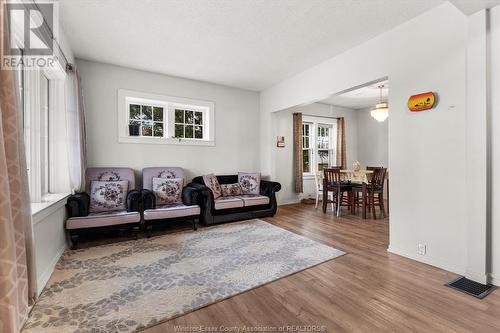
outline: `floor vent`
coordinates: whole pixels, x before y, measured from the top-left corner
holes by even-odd
[[[490,284],[486,285],[470,280],[461,276],[448,282],[444,285],[449,287],[463,292],[470,295],[481,299],[485,297],[495,289],[496,287]]]

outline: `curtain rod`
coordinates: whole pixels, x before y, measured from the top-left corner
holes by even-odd
[[[337,120],[341,118],[342,117],[337,117],[325,116],[313,115],[307,114],[303,114],[303,116],[314,117],[322,118],[337,119]]]
[[[43,24],[46,28],[50,34],[50,36],[53,41],[56,45],[59,51],[62,56],[65,63],[65,67],[66,71],[73,71],[74,67],[73,64],[69,63],[69,62],[60,45],[55,37],[55,36],[52,30],[48,25],[44,18],[43,23]],[[39,12],[43,14],[43,13],[39,7],[35,0],[31,0],[33,4]]]

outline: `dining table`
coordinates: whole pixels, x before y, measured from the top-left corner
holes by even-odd
[[[340,169],[342,180],[348,182],[355,184],[360,184],[362,187],[362,218],[365,219],[367,218],[366,204],[365,201],[367,197],[367,190],[366,186],[370,182],[374,172],[373,170],[356,170],[342,169],[341,171]],[[355,215],[354,199],[351,205],[351,213]],[[387,200],[388,198],[388,188],[387,190]],[[388,186],[388,177],[386,180]],[[326,197],[326,195],[323,196]]]

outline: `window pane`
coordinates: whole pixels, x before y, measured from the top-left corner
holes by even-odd
[[[185,137],[188,138],[193,138],[194,136],[194,126],[192,126],[186,125],[185,130]]]
[[[194,112],[192,111],[186,110],[185,113],[185,123],[188,124],[193,124],[194,120]],[[186,135],[187,137],[187,134]]]
[[[163,121],[163,108],[159,107],[153,107],[153,120],[156,121]]]
[[[303,172],[306,173],[310,173],[310,150],[303,150]]]
[[[151,120],[152,118],[152,107],[150,106],[144,106],[143,104],[142,109],[143,119],[147,120]]]
[[[140,106],[135,104],[130,104],[130,113],[129,118],[132,119],[140,119]]]
[[[318,150],[318,170],[320,171],[329,166],[329,151],[327,150]]]
[[[175,123],[184,123],[184,110],[175,109]]]
[[[148,122],[143,122],[142,129],[142,136],[152,136],[152,128],[151,124],[148,124]]]
[[[198,139],[203,139],[203,127],[201,126],[195,126],[195,138]]]
[[[175,137],[179,138],[183,138],[184,136],[184,125],[182,125],[176,124],[175,127]]]
[[[131,120],[130,120],[129,124],[132,125],[141,125],[141,121]]]
[[[155,132],[152,134],[156,137],[163,137],[163,123],[159,123],[155,122],[154,124],[153,131]]]
[[[203,123],[202,124],[203,118],[203,113],[201,112],[195,112],[194,117],[194,123],[198,125],[202,125]]]

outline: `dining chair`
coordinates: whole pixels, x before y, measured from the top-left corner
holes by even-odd
[[[328,203],[332,202],[336,207],[335,212],[339,218],[341,210],[341,206],[343,202],[343,196],[346,191],[348,195],[348,199],[346,204],[351,205],[351,197],[352,187],[350,183],[343,181],[340,167],[333,168],[324,168],[323,191],[323,212],[326,212],[326,207]],[[329,200],[329,192],[332,192],[332,200]]]
[[[370,211],[373,218],[376,219],[376,214],[375,207],[379,205],[380,214],[380,218],[385,218],[386,216],[384,202],[384,187],[386,172],[387,169],[382,167],[367,167],[367,170],[373,171],[371,178],[367,184],[358,184],[352,187],[352,194],[354,198],[355,203],[353,209],[359,206],[360,202],[365,205],[364,209],[368,209]],[[360,194],[366,196],[363,201],[363,197],[360,198]]]
[[[315,206],[316,210],[318,208],[320,196],[321,196],[322,199],[323,193],[323,173],[321,172],[316,172],[315,175],[316,195]],[[333,202],[333,196],[332,198],[332,211],[336,211],[335,210]]]

